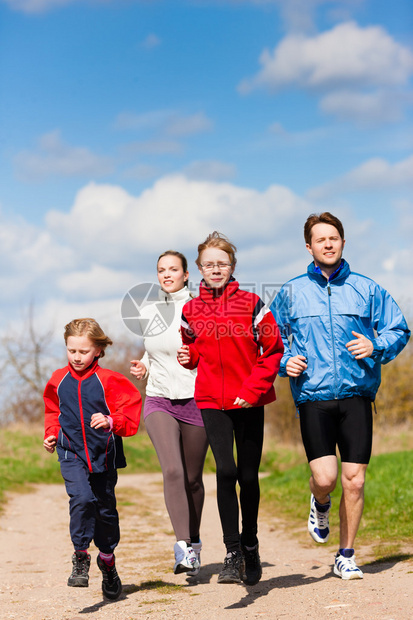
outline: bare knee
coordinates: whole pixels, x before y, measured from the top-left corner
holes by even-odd
[[[314,487],[316,491],[315,496],[321,496],[327,495],[333,492],[336,486],[337,478],[327,473],[320,473],[315,476],[313,473],[312,480],[313,478]]]

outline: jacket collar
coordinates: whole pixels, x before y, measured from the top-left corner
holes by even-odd
[[[158,297],[160,301],[168,303],[169,302],[177,302],[190,299],[190,293],[187,285],[178,291],[171,293],[163,291],[161,287],[158,292]]]
[[[350,273],[350,267],[346,260],[342,259],[340,265],[336,271],[331,275],[328,281],[338,283],[343,281],[347,278]],[[307,269],[307,273],[310,279],[316,280],[319,284],[324,285],[327,283],[327,280],[318,267],[315,266],[314,262],[309,264]]]
[[[79,372],[75,371],[73,367],[69,364],[68,363],[68,368],[71,375],[76,379],[80,381],[81,381],[88,378],[89,377],[94,374],[99,366],[99,358],[95,358],[95,359],[90,366],[83,371]]]
[[[201,281],[200,286],[200,296],[202,300],[207,303],[212,303],[218,299],[224,301],[230,297],[237,291],[239,287],[239,283],[231,276],[228,282],[223,289],[214,289],[207,286],[204,280]]]

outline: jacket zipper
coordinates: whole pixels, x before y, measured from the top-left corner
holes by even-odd
[[[338,397],[337,384],[337,375],[336,352],[334,338],[334,331],[332,318],[331,297],[331,288],[330,283],[331,282],[327,281],[328,301],[331,332],[332,342],[333,359],[334,373],[334,383],[335,399],[339,398]]]
[[[222,361],[222,357],[220,343],[218,329],[216,307],[215,309],[215,318],[216,336],[218,348],[220,364],[221,368],[222,376],[222,386],[221,393],[222,405],[221,410],[223,411],[225,410],[224,405],[224,369]]]
[[[88,465],[88,466],[91,473],[93,471],[87,446],[86,436],[84,423],[84,419],[82,403],[81,394],[81,381],[79,381],[78,384],[78,397],[79,405],[80,417],[82,432],[84,443],[85,453]]]

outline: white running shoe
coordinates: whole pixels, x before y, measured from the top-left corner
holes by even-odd
[[[188,571],[187,574],[189,576],[196,576],[199,574],[201,565],[201,560],[200,556],[202,548],[202,542],[201,540],[197,543],[192,543],[192,548],[195,553],[198,563],[198,567],[193,569],[192,571]]]
[[[175,574],[191,571],[199,567],[197,557],[192,547],[187,545],[186,541],[177,541],[174,546],[175,561],[174,570]]]
[[[310,508],[310,512],[308,520],[308,530],[313,540],[319,543],[326,543],[328,540],[330,531],[329,526],[329,514],[331,506],[331,500],[325,513],[318,510],[315,503],[315,498],[313,494],[311,494]]]
[[[355,562],[355,556],[349,557],[344,557],[338,552],[335,557],[335,561],[333,570],[335,575],[340,577],[345,580],[355,579],[359,579],[363,578],[363,573],[357,566]]]

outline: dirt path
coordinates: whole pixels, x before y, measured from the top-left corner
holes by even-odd
[[[91,549],[92,559],[89,589],[69,588],[66,584],[71,568],[71,547],[68,530],[68,503],[63,485],[38,485],[32,493],[12,496],[0,521],[0,620],[79,620],[83,618],[127,620],[137,618],[212,619],[259,618],[324,619],[345,617],[354,620],[408,620],[412,618],[413,565],[412,561],[364,566],[364,580],[345,582],[333,576],[331,570],[334,548],[314,545],[307,537],[290,538],[287,529],[272,518],[261,516],[260,527],[261,555],[264,569],[262,581],[255,586],[217,584],[217,576],[224,554],[215,498],[215,480],[211,474],[205,477],[207,492],[202,533],[204,548],[202,555],[203,567],[198,581],[173,573],[173,536],[163,502],[161,479],[159,474],[128,475],[122,474],[117,488],[121,517],[122,539],[117,552],[118,569],[124,585],[123,594],[117,602],[103,601],[100,585],[100,574],[96,566],[96,549]],[[359,564],[365,562],[369,557],[366,550],[358,553]]]

